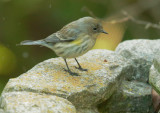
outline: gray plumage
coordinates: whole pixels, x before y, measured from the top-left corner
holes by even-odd
[[[79,69],[83,70],[82,69],[82,68],[76,59],[76,57],[80,56],[84,54],[90,50],[95,44],[97,37],[100,33],[103,33],[108,34],[103,30],[102,26],[98,20],[91,17],[84,17],[70,23],[65,26],[60,30],[55,33],[52,34],[46,38],[41,40],[33,41],[29,41],[31,40],[21,42],[20,45],[39,45],[47,47],[53,50],[57,55],[58,56],[63,57],[66,63],[68,70],[69,73],[72,73],[69,68],[67,63],[66,58],[75,58],[75,59],[79,66]]]

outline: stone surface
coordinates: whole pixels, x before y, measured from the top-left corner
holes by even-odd
[[[75,113],[99,113],[98,109],[96,108],[98,107],[93,107],[91,108],[81,108],[77,109],[77,112]]]
[[[153,64],[150,69],[149,80],[149,82],[152,86],[155,91],[160,95],[160,56],[159,58],[160,53],[158,53],[158,54],[155,58]]]
[[[153,64],[155,68],[156,68],[159,73],[160,73],[160,52],[156,54],[154,58]]]
[[[1,107],[4,108],[4,112],[7,113],[76,113],[76,110],[74,106],[68,101],[66,99],[55,96],[43,94],[39,94],[30,92],[10,92],[2,95],[1,100]]]
[[[0,113],[4,113],[4,110],[2,109],[0,109]]]
[[[41,63],[40,63],[27,72],[23,74],[16,78],[10,79],[2,93],[2,97],[7,94],[11,92],[27,92],[40,93],[50,95],[54,95],[65,98],[66,99],[70,101],[76,108],[78,113],[96,113],[98,112],[96,106],[109,98],[117,89],[121,83],[123,77],[128,71],[127,69],[129,66],[124,59],[124,58],[118,55],[111,51],[105,50],[94,50],[90,51],[86,54],[78,58],[77,58],[82,67],[88,69],[88,72],[83,72],[75,68],[77,65],[74,59],[68,59],[68,64],[71,70],[77,73],[81,76],[73,76],[69,75],[65,70],[64,72],[64,68],[66,68],[65,64],[62,58],[55,58],[47,60]]]
[[[133,40],[125,41],[119,44],[117,48],[116,47],[116,52],[121,55],[128,60],[128,63],[132,65],[132,67],[130,71],[130,75],[128,76],[127,74],[126,78],[129,80],[136,80],[140,81],[145,82],[148,80],[149,70],[152,64],[153,59],[155,55],[159,52],[160,52],[160,40],[146,40],[141,39],[137,40]]]
[[[152,101],[151,94],[151,87],[147,84],[142,82],[132,81],[123,81],[121,88],[114,94],[113,94],[111,98],[105,102],[99,105],[99,109],[100,109],[102,113],[152,113],[153,111]]]

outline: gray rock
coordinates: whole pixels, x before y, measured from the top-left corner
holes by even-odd
[[[153,111],[152,101],[151,96],[151,87],[147,84],[142,82],[132,81],[123,81],[121,88],[114,94],[113,95],[110,99],[103,103],[99,105],[99,109],[101,110],[101,113],[152,113]]]
[[[136,80],[140,81],[145,82],[148,80],[149,70],[152,64],[153,59],[156,54],[160,51],[160,40],[146,40],[140,39],[138,40],[133,40],[125,41],[119,44],[117,48],[116,47],[116,52],[121,55],[128,60],[128,63],[132,65],[132,68],[130,69],[130,73],[129,77],[127,74],[126,79],[131,80]]]
[[[0,109],[0,113],[5,113],[3,109]]]
[[[66,99],[55,96],[43,94],[34,93],[30,92],[7,92],[9,93],[4,93],[1,98],[1,107],[4,108],[4,113],[76,113],[76,110],[74,106],[68,101]]]
[[[155,110],[159,110],[159,113],[160,113],[160,108],[158,107],[160,102],[160,59],[159,55],[160,57],[160,52],[158,53],[157,54],[154,59],[153,64],[150,69],[149,80],[149,82],[154,90],[155,90],[154,93],[156,95],[153,95],[153,103]]]
[[[86,54],[78,58],[78,60],[83,68],[87,68],[89,72],[83,72],[75,68],[77,65],[74,59],[68,59],[68,63],[71,70],[77,73],[81,76],[72,76],[68,74],[68,73],[64,71],[64,68],[66,68],[65,64],[62,58],[55,58],[47,60],[41,63],[40,63],[27,72],[16,78],[12,79],[10,79],[5,88],[3,91],[2,96],[4,99],[9,96],[4,97],[6,96],[4,95],[8,95],[12,92],[30,92],[40,94],[54,95],[65,98],[66,99],[70,101],[76,108],[78,113],[96,113],[98,112],[96,106],[109,98],[117,89],[121,83],[121,82],[123,78],[124,74],[128,72],[127,69],[129,66],[124,59],[124,58],[118,55],[111,51],[103,50],[94,50],[90,51]],[[32,101],[30,101],[30,104],[32,104]],[[19,97],[15,97],[14,99],[18,98]]]
[[[149,82],[152,86],[155,91],[160,94],[160,56],[159,58],[160,53],[158,53],[158,54],[155,58],[153,64],[150,69]]]
[[[93,107],[91,108],[78,108],[76,113],[99,113],[98,109],[96,108],[98,107]]]
[[[160,50],[159,53],[156,54],[154,60],[153,64],[155,68],[156,68],[159,73],[160,73]]]

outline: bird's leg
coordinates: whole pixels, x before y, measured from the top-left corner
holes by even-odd
[[[79,67],[75,67],[78,69],[82,71],[87,71],[87,69],[82,68],[77,59],[75,57],[75,60],[77,63]]]
[[[69,67],[65,58],[64,59],[64,60],[68,70],[65,69],[65,71],[66,71],[73,76],[80,76],[76,73],[72,72],[69,68]]]

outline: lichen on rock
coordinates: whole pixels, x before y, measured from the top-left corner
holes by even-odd
[[[159,53],[160,44],[160,40],[144,40],[134,40],[122,42],[116,49],[116,51],[100,50],[92,50],[84,55],[79,57],[78,59],[82,67],[88,69],[87,72],[78,70],[75,66],[77,65],[74,59],[67,59],[69,67],[73,72],[78,73],[79,76],[73,76],[64,70],[66,69],[65,63],[61,57],[49,59],[38,64],[28,71],[16,78],[10,79],[3,91],[0,98],[0,109],[2,112],[17,113],[21,112],[26,113],[39,113],[44,112],[48,113],[52,112],[69,113],[131,113],[149,113],[153,112],[152,106],[151,95],[151,87],[147,82],[149,75],[149,81],[153,88],[160,94],[160,67],[160,63],[159,56],[155,57],[157,53]]]
[[[157,94],[158,92],[160,96],[160,61],[159,57],[160,53],[159,52],[157,56],[156,54],[156,58],[155,56],[153,64],[150,69],[149,82],[152,86],[157,92]]]
[[[99,110],[103,113],[152,113],[153,111],[152,103],[151,92],[151,86],[148,84],[136,81],[123,81],[121,86],[117,91],[117,92],[112,95],[107,101],[99,105]],[[104,107],[105,106],[107,107]]]
[[[55,96],[43,94],[34,93],[30,92],[19,92],[15,91],[17,92],[9,92],[2,95],[1,100],[1,107],[4,108],[5,113],[76,113],[76,110],[74,106],[68,101],[66,99]]]
[[[69,65],[71,70],[79,74],[81,76],[72,76],[64,70],[65,66],[65,64],[62,58],[53,58],[40,63],[27,72],[23,74],[16,78],[10,79],[5,88],[2,94],[2,98],[3,97],[11,92],[30,92],[38,94],[54,95],[68,100],[69,101],[76,107],[77,111],[78,112],[82,111],[86,113],[91,111],[96,113],[98,111],[97,110],[96,106],[106,100],[116,91],[122,80],[126,69],[124,69],[128,66],[123,58],[112,51],[104,50],[93,50],[91,51],[90,51],[86,54],[78,58],[78,59],[81,64],[83,68],[87,68],[89,72],[83,72],[75,68],[76,64],[76,63],[73,59],[69,59],[68,62]],[[5,107],[8,105],[4,106]]]
[[[125,41],[119,44],[117,48],[116,47],[116,52],[120,55],[124,57],[127,61],[129,63],[132,65],[132,70],[130,70],[130,75],[128,76],[127,74],[126,79],[131,80],[136,80],[144,82],[147,82],[148,80],[149,70],[152,64],[153,60],[155,56],[160,50],[160,40],[151,40],[143,39],[139,39],[137,40],[131,40]]]

